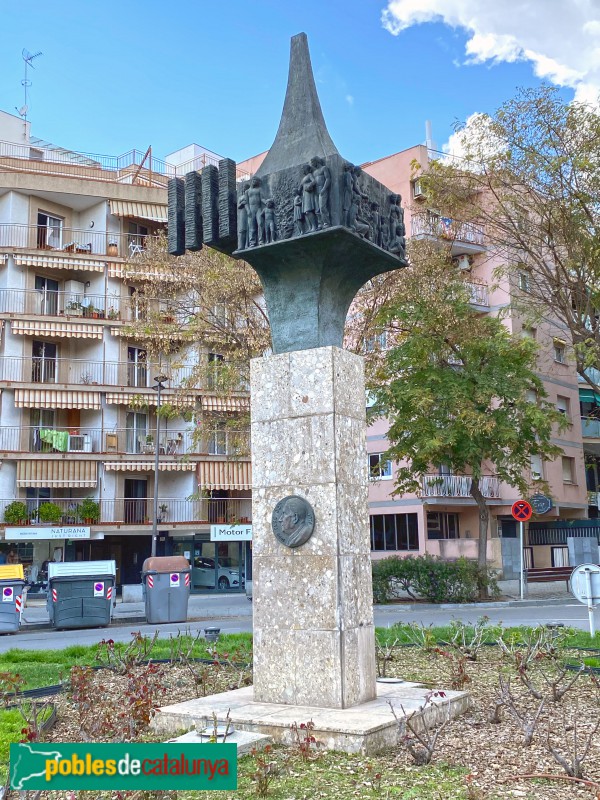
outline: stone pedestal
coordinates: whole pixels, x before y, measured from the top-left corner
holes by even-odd
[[[251,362],[253,511],[254,702],[344,709],[371,700],[376,696],[376,676],[367,490],[366,413],[363,358],[333,346],[269,356]],[[307,543],[290,550],[276,539],[271,527],[271,514],[278,501],[289,495],[301,495],[312,505],[315,513],[315,531]]]

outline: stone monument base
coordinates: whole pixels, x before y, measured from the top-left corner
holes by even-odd
[[[401,737],[398,725],[390,708],[391,702],[399,720],[423,705],[430,689],[407,681],[392,682],[389,678],[377,682],[377,698],[347,709],[333,709],[310,706],[254,702],[252,686],[162,707],[151,723],[152,729],[168,735],[192,727],[206,718],[210,721],[214,712],[220,722],[228,713],[236,731],[247,731],[268,736],[278,743],[292,745],[295,740],[290,727],[294,723],[300,724],[312,721],[315,727],[311,734],[329,750],[371,755],[397,745]],[[454,718],[467,711],[470,700],[468,693],[448,690],[443,698],[435,698],[425,711],[431,722]]]

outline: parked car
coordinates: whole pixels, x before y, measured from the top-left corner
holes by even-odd
[[[193,582],[194,586],[205,586],[211,588],[215,588],[215,559],[206,557],[195,557],[194,561]],[[240,582],[239,569],[219,565],[218,570],[217,584],[219,589],[223,591],[231,587],[239,588]]]

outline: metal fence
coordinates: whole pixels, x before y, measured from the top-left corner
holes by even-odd
[[[88,228],[84,229],[68,228],[60,226],[50,228],[42,225],[31,225],[12,223],[0,223],[0,247],[46,251],[57,254],[66,253],[81,255],[104,255],[126,258],[144,251],[148,242],[154,236],[128,233],[116,233],[104,231],[93,231]]]

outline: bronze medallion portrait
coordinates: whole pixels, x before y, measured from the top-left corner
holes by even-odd
[[[293,495],[284,498],[276,504],[272,517],[272,529],[277,539],[286,546],[292,548],[299,547],[308,541],[314,531],[315,517],[313,508],[304,498]]]

